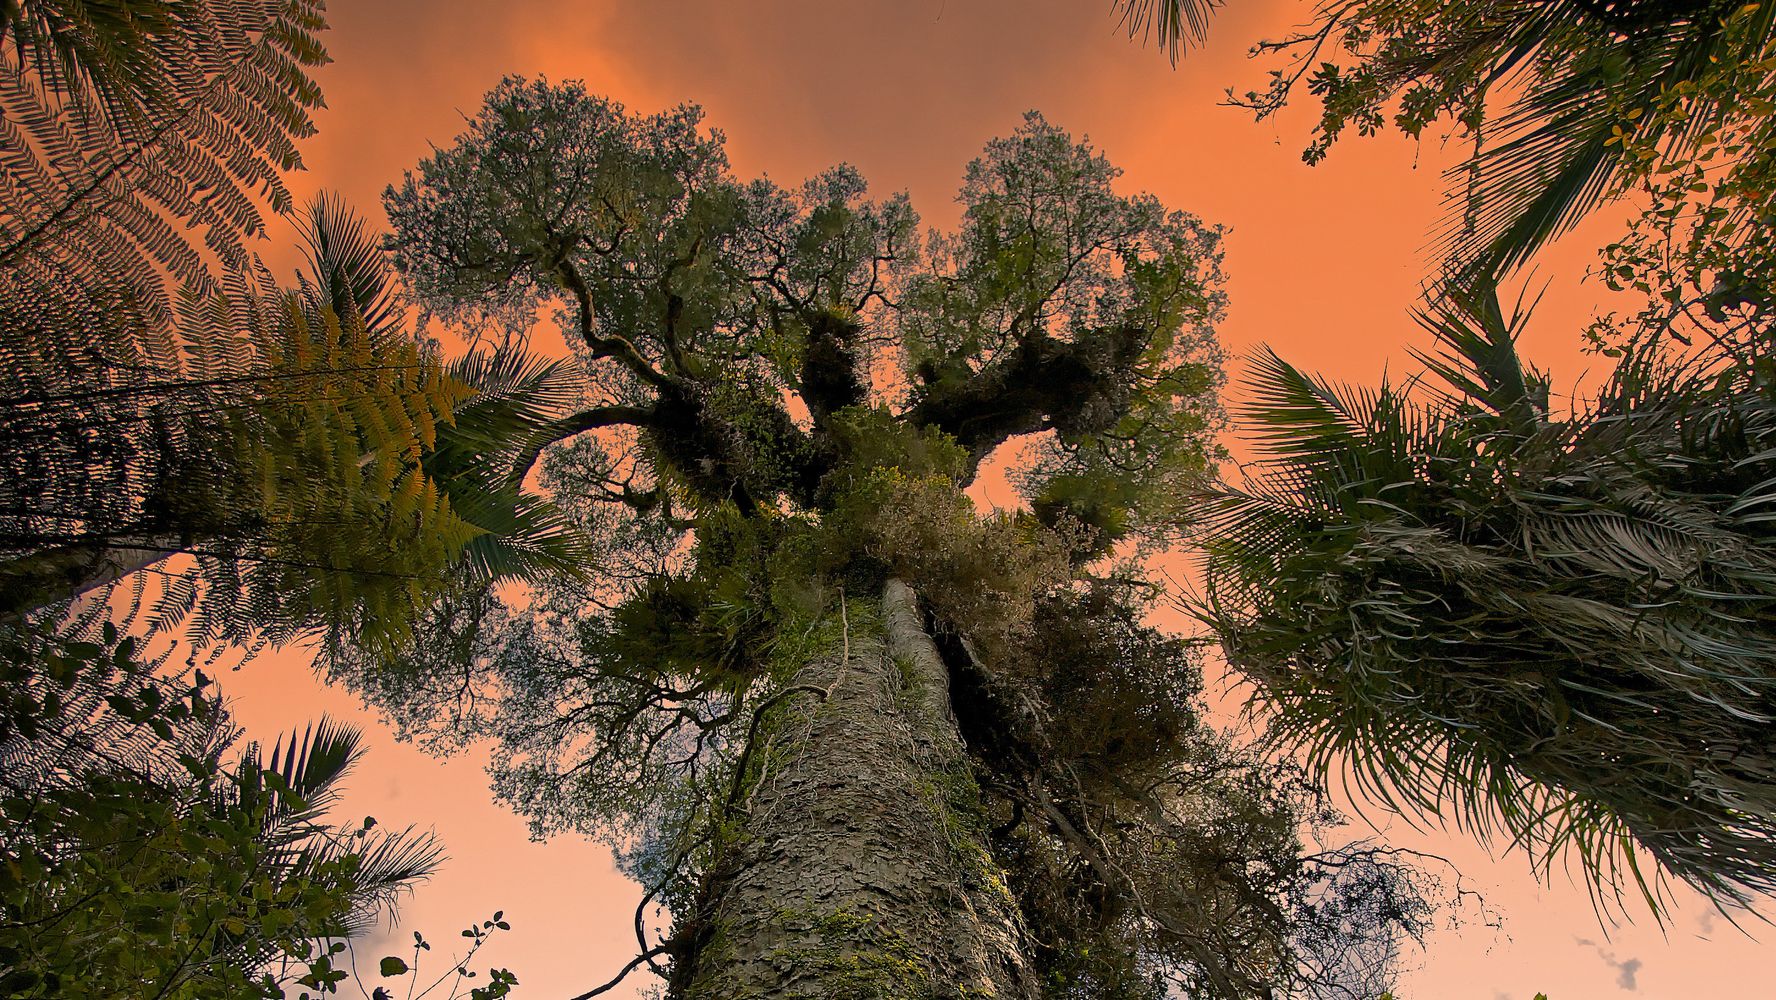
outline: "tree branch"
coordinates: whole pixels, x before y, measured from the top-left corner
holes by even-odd
[[[574,297],[577,303],[580,333],[597,358],[614,357],[643,381],[661,390],[673,390],[677,383],[653,367],[639,352],[629,340],[619,335],[601,336],[596,332],[596,322],[590,288],[564,253],[554,264],[552,270]]]
[[[61,546],[24,555],[0,563],[0,621],[78,597],[168,557],[189,549],[188,541],[172,534],[134,538],[119,537]]]
[[[544,449],[549,445],[588,431],[604,427],[621,425],[646,426],[652,423],[655,415],[653,409],[624,405],[608,405],[588,409],[562,418],[545,427],[513,461],[510,481],[519,485],[526,479]]]
[[[1126,411],[1127,401],[1116,390],[1126,384],[1142,350],[1151,339],[1148,332],[1132,325],[1097,329],[1074,340],[1061,340],[1040,331],[1020,336],[1017,345],[994,358],[978,371],[959,379],[932,371],[922,396],[904,416],[911,424],[943,430],[968,449],[975,466],[1001,442],[1018,435],[1050,429],[1073,435],[1101,432],[1111,426]]]
[[[609,991],[618,985],[637,967],[652,958],[670,952],[670,945],[662,943],[633,958],[612,980],[589,991],[576,996],[571,1000],[588,1000]]]

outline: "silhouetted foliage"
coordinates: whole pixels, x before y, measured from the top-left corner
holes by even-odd
[[[14,0],[0,11],[0,193],[0,321],[7,331],[0,359],[8,370],[56,371],[101,369],[170,379],[181,367],[169,330],[182,288],[206,295],[221,291],[223,274],[249,268],[246,240],[263,232],[265,210],[282,214],[293,207],[281,175],[302,165],[295,143],[315,131],[310,116],[323,99],[309,72],[328,61],[317,35],[326,27],[319,0],[135,0],[98,4],[53,0]]]
[[[1696,888],[1734,900],[1776,888],[1776,762],[1768,753],[1776,706],[1776,678],[1769,661],[1776,560],[1769,524],[1772,416],[1768,339],[1684,359],[1644,340],[1624,354],[1607,385],[1568,416],[1549,414],[1546,380],[1519,363],[1513,343],[1525,317],[1505,317],[1489,287],[1452,295],[1422,317],[1443,351],[1425,359],[1445,387],[1419,398],[1397,387],[1347,390],[1304,375],[1272,355],[1259,358],[1249,415],[1271,457],[1248,483],[1219,492],[1209,524],[1209,620],[1221,631],[1230,661],[1255,679],[1322,769],[1348,753],[1368,789],[1395,804],[1453,818],[1484,833],[1496,827],[1548,866],[1571,846],[1589,877],[1606,890],[1638,885],[1657,912],[1652,871],[1635,865],[1636,848]]]
[[[9,996],[218,997],[337,991],[344,939],[438,861],[430,838],[322,823],[335,783],[359,756],[357,731],[322,721],[271,752],[229,750],[237,735],[201,671],[169,672],[170,652],[144,659],[145,636],[176,629],[186,643],[282,641],[318,629],[372,649],[405,639],[413,610],[458,577],[487,581],[567,568],[572,546],[542,501],[522,495],[513,465],[533,458],[538,428],[575,389],[562,368],[507,350],[446,363],[406,331],[378,240],[340,201],[321,196],[300,221],[311,270],[286,292],[248,251],[267,215],[294,208],[283,182],[322,98],[308,72],[326,62],[319,0],[123,0],[104,3],[0,1],[0,470],[0,992]],[[121,637],[107,620],[112,596],[128,605],[135,636]],[[474,997],[503,997],[515,979],[498,969]],[[142,569],[172,556],[153,586]],[[66,619],[70,597],[92,600]]]
[[[145,624],[157,630],[180,625],[189,641],[285,641],[314,630],[372,646],[401,641],[412,614],[460,572],[493,580],[571,567],[575,547],[544,500],[523,495],[512,464],[575,398],[578,389],[566,365],[531,358],[518,349],[473,353],[449,364],[397,323],[387,265],[359,219],[334,200],[313,203],[304,231],[312,259],[295,292],[280,291],[262,271],[256,285],[237,275],[217,296],[185,296],[178,333],[180,373],[168,379],[121,373],[112,387],[85,386],[55,370],[28,369],[1,376],[0,424],[13,474],[0,489],[7,559],[0,566],[8,591],[1,608],[14,614],[84,593],[172,555],[192,557],[143,607]]]
[[[1392,127],[1415,138],[1444,125],[1473,143],[1470,159],[1450,171],[1450,213],[1438,239],[1454,266],[1480,276],[1515,269],[1594,207],[1663,174],[1662,165],[1695,166],[1710,176],[1702,184],[1740,202],[1733,215],[1739,239],[1756,239],[1776,209],[1771,164],[1776,87],[1776,14],[1768,4],[1723,0],[1530,0],[1442,3],[1429,0],[1361,0],[1355,3],[1317,4],[1306,28],[1256,46],[1255,54],[1284,60],[1265,87],[1231,100],[1265,118],[1277,113],[1304,87],[1321,106],[1320,122],[1303,158],[1318,163],[1348,131],[1370,136]],[[1156,29],[1160,43],[1173,49],[1186,37],[1201,37],[1214,4],[1191,0],[1119,4],[1134,27]]]
[[[340,779],[362,755],[357,731],[324,720],[287,736],[266,755],[254,744],[234,752],[238,733],[200,670],[172,678],[141,657],[135,641],[108,627],[90,640],[29,627],[7,627],[0,635],[0,870],[0,990],[13,997],[194,997],[282,996],[281,985],[318,987],[349,934],[392,904],[397,893],[434,870],[441,855],[431,837],[373,827],[335,828],[324,821]]]

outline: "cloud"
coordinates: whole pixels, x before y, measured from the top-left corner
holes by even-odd
[[[1605,963],[1617,970],[1617,986],[1624,991],[1633,992],[1637,990],[1637,976],[1644,963],[1639,958],[1630,958],[1619,961],[1614,954],[1596,942],[1589,939],[1575,937],[1575,942],[1581,946],[1589,947],[1595,950]]]
[[[1635,957],[1618,963],[1605,955],[1605,960],[1616,966],[1619,972],[1617,980],[1618,986],[1627,991],[1635,991],[1637,987],[1636,975],[1643,962]]]

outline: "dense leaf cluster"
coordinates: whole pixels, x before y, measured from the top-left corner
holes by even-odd
[[[516,350],[474,353],[449,364],[396,323],[386,267],[362,223],[338,202],[321,198],[305,219],[311,265],[296,291],[281,291],[266,274],[231,276],[216,295],[183,294],[172,334],[181,369],[167,376],[115,371],[95,385],[52,367],[15,370],[1,378],[0,433],[9,443],[3,501],[5,610],[17,613],[87,591],[172,555],[190,557],[158,593],[144,592],[141,575],[129,581],[147,628],[181,627],[191,641],[285,641],[317,629],[376,648],[406,640],[409,619],[459,572],[493,579],[569,568],[574,547],[546,502],[522,495],[517,465],[540,447],[535,438],[576,396],[567,366],[533,359]]]
[[[144,658],[145,634],[177,629],[186,642],[285,640],[318,628],[371,649],[408,638],[410,617],[459,573],[483,579],[565,568],[570,547],[547,505],[519,493],[540,430],[573,387],[564,370],[509,351],[444,364],[435,349],[404,333],[379,245],[343,205],[321,196],[299,221],[311,263],[294,290],[279,289],[247,249],[266,213],[293,209],[281,174],[301,166],[295,145],[322,99],[308,73],[325,61],[319,0],[131,0],[114,4],[24,0],[0,4],[0,491],[0,987],[7,996],[226,997],[333,993],[348,975],[344,939],[438,861],[431,839],[373,828],[333,829],[322,821],[338,780],[359,756],[357,732],[322,721],[264,757],[254,745],[233,753],[237,734],[202,672],[169,673],[170,650]],[[138,635],[123,638],[109,622],[120,595]],[[499,969],[475,997],[504,996],[515,979]],[[137,571],[178,554],[156,578]],[[93,593],[124,577],[121,593]],[[69,598],[92,598],[71,616]]]
[[[970,655],[971,642],[950,642],[962,730],[976,756],[995,849],[1037,946],[1038,964],[1056,997],[1270,996],[1368,997],[1386,990],[1402,953],[1451,912],[1457,894],[1418,857],[1365,842],[1325,845],[1343,819],[1324,806],[1305,774],[1243,745],[1203,721],[1199,653],[1185,641],[1142,624],[1147,598],[1126,582],[1106,581],[1044,593],[1015,656],[995,671]]]
[[[323,821],[339,780],[361,755],[358,732],[323,721],[263,754],[256,746],[230,751],[238,735],[201,671],[175,682],[142,660],[135,641],[107,628],[92,641],[26,628],[8,628],[0,637],[0,674],[6,701],[0,708],[0,990],[15,997],[282,997],[284,985],[320,989],[346,936],[391,904],[397,891],[434,870],[441,854],[429,837],[363,826],[337,830]]]
[[[1772,888],[1776,761],[1768,754],[1776,703],[1769,639],[1776,589],[1776,554],[1770,534],[1773,372],[1766,352],[1675,360],[1656,343],[1626,354],[1599,396],[1565,419],[1547,414],[1546,383],[1522,367],[1511,345],[1517,328],[1485,290],[1425,319],[1448,353],[1430,360],[1449,388],[1421,401],[1397,389],[1340,390],[1270,357],[1254,372],[1252,416],[1274,458],[1253,482],[1220,493],[1210,549],[1210,618],[1221,628],[1231,662],[1252,675],[1324,768],[1345,752],[1372,787],[1402,804],[1433,812],[1452,804],[1481,831],[1494,824],[1549,862],[1570,844],[1604,886],[1653,885],[1652,872],[1635,867],[1637,847],[1696,888],[1734,898]]]

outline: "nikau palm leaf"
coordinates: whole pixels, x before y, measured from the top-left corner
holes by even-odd
[[[1594,4],[1528,5],[1568,8],[1542,21],[1518,9],[1499,11],[1497,31],[1508,33],[1493,58],[1487,89],[1520,94],[1486,124],[1487,141],[1468,163],[1451,170],[1453,212],[1442,240],[1449,255],[1492,273],[1515,268],[1619,189],[1618,178],[1629,149],[1624,137],[1642,129],[1672,159],[1689,153],[1695,138],[1723,116],[1739,113],[1738,109],[1700,106],[1676,117],[1661,112],[1669,96],[1695,84],[1720,64],[1755,64],[1776,35],[1776,8],[1704,2],[1665,5],[1663,20],[1628,28],[1599,21]],[[1727,31],[1726,16],[1739,6],[1751,9],[1750,22]]]
[[[370,331],[386,331],[402,319],[394,294],[394,280],[379,242],[366,223],[341,197],[322,192],[310,202],[298,223],[309,271],[304,283],[314,282],[310,292],[315,309],[325,305],[341,316],[356,315]]]
[[[1151,39],[1165,52],[1175,65],[1182,49],[1192,44],[1201,44],[1207,37],[1209,22],[1214,11],[1223,5],[1226,0],[1115,0],[1114,6],[1118,14],[1120,24],[1125,28],[1131,39],[1138,37],[1144,41]]]
[[[279,738],[268,757],[261,759],[258,745],[249,745],[241,758],[234,787],[235,807],[258,811],[262,818],[262,841],[282,846],[279,882],[318,876],[348,860],[354,906],[337,932],[349,935],[369,928],[381,912],[391,908],[397,896],[436,871],[444,857],[442,847],[432,835],[409,828],[397,831],[377,827],[348,837],[321,823],[339,795],[338,784],[363,757],[362,730],[325,718]]]
[[[1447,817],[1482,834],[1501,834],[1550,866],[1569,847],[1599,888],[1636,886],[1657,910],[1656,875],[1635,859],[1642,850],[1662,869],[1706,892],[1733,899],[1776,888],[1776,535],[1769,522],[1776,472],[1776,389],[1767,360],[1714,357],[1681,364],[1644,351],[1629,355],[1597,398],[1564,421],[1546,416],[1546,383],[1517,362],[1512,342],[1522,317],[1507,318],[1486,286],[1437,301],[1423,315],[1443,353],[1426,359],[1448,387],[1438,392],[1339,391],[1266,354],[1252,366],[1248,416],[1270,458],[1244,485],[1222,487],[1209,498],[1207,593],[1199,612],[1221,633],[1229,661],[1258,682],[1285,735],[1306,749],[1324,775],[1347,759],[1363,790],[1388,805]]]

